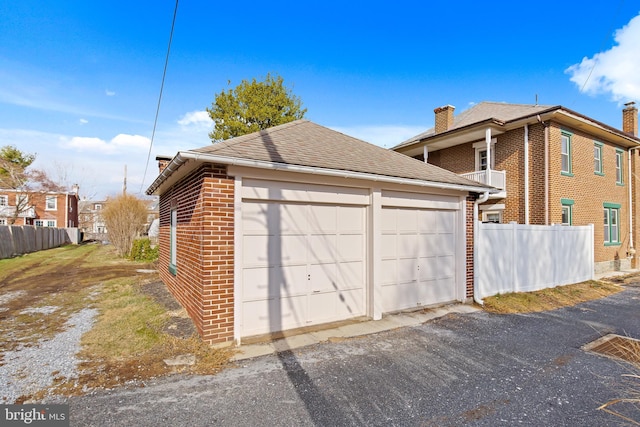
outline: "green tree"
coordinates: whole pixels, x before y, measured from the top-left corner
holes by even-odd
[[[273,76],[268,73],[264,81],[244,80],[236,87],[217,94],[211,108],[206,109],[214,123],[214,129],[209,135],[213,143],[279,125],[303,118],[307,110],[302,108],[301,100],[285,87],[283,78],[279,75]]]
[[[18,190],[25,186],[29,180],[29,175],[27,169],[34,161],[36,154],[24,153],[14,146],[8,145],[0,148],[0,188]]]

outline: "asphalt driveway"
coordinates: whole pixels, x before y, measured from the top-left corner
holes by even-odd
[[[176,376],[160,379],[141,388],[125,388],[69,399],[71,426],[118,426],[258,426],[339,426],[343,425],[452,426],[464,425],[589,426],[624,425],[621,419],[595,409],[602,403],[625,394],[629,386],[621,376],[632,371],[630,365],[582,350],[582,346],[608,333],[615,333],[640,338],[640,287],[629,287],[623,292],[603,299],[549,312],[523,315],[495,315],[482,312],[451,315],[420,325],[334,343],[326,343],[245,361],[215,376]],[[628,412],[638,418],[637,409],[625,408]]]

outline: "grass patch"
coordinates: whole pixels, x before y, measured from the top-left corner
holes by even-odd
[[[0,261],[0,364],[4,352],[37,345],[40,341],[52,338],[64,330],[66,321],[74,314],[85,308],[95,308],[98,312],[91,330],[82,336],[78,378],[56,377],[53,386],[29,396],[22,396],[21,401],[31,400],[38,401],[50,394],[78,395],[97,388],[108,388],[177,372],[209,374],[219,371],[228,361],[232,353],[232,349],[213,349],[203,343],[198,336],[179,338],[168,334],[163,329],[172,316],[167,307],[142,291],[143,285],[160,281],[157,273],[147,274],[137,270],[155,269],[153,264],[129,261],[118,257],[112,247],[99,245],[81,245],[57,248]],[[166,365],[163,360],[185,354],[196,355],[196,363],[190,366],[172,367]]]
[[[621,337],[616,337],[610,341],[613,342],[613,348],[607,348],[610,355],[621,359],[631,363],[631,368],[628,373],[622,376],[621,386],[622,390],[620,393],[622,397],[613,399],[597,408],[621,419],[632,425],[640,426],[640,341],[625,339],[615,339]]]
[[[563,307],[572,306],[584,302],[601,298],[621,291],[623,289],[619,285],[602,281],[587,281],[581,283],[540,290],[539,291],[529,292],[500,294],[490,297],[484,299],[484,310],[489,312],[502,314],[517,313],[525,313],[547,311]]]

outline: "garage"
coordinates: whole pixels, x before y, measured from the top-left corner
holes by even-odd
[[[366,207],[357,205],[245,199],[242,205],[242,260],[242,335],[247,336],[303,327],[365,315],[366,250],[365,227]],[[244,192],[251,197],[278,197],[296,200],[313,198],[320,199],[322,195],[337,194],[337,189],[318,186],[301,190],[293,184],[247,180]]]
[[[456,267],[458,210],[424,209],[406,207],[383,207],[382,212],[382,276],[381,280],[383,313],[443,303],[456,300],[457,293],[456,282]]]
[[[147,192],[160,196],[160,274],[170,291],[183,305],[206,343],[242,342],[245,338],[277,333],[294,333],[298,329],[360,318],[381,319],[385,313],[469,299],[473,288],[471,248],[467,239],[473,232],[473,203],[478,194],[490,192],[490,188],[437,167],[376,146],[304,120],[300,120],[197,149],[179,152],[174,158],[162,164],[160,173]]]

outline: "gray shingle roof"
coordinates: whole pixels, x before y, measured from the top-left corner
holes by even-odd
[[[425,163],[402,154],[391,151],[327,128],[306,120],[298,120],[289,123],[217,143],[191,151],[225,157],[285,164],[347,171],[467,186],[484,187],[479,183],[465,179],[451,172],[430,164]]]
[[[455,116],[453,125],[449,130],[460,128],[490,119],[496,119],[502,122],[506,122],[520,118],[529,116],[558,106],[523,104],[513,104],[498,102],[490,102],[487,101],[479,103]],[[413,143],[430,136],[435,135],[435,128],[432,127],[426,131],[407,140],[397,145],[394,149]]]

